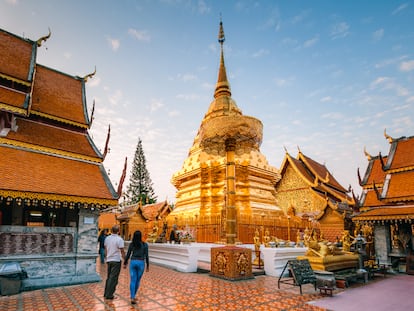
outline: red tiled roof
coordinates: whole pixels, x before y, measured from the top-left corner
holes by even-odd
[[[407,206],[395,207],[396,206],[388,207],[382,207],[374,208],[368,211],[362,213],[357,216],[353,217],[353,221],[376,220],[383,220],[406,219],[414,219],[414,205],[405,205]]]
[[[414,196],[414,171],[405,171],[391,174],[391,178],[389,183],[388,190],[386,196],[386,200],[391,199],[389,200],[398,199],[404,201],[404,198],[412,198],[409,200],[413,200]]]
[[[25,93],[17,92],[17,91],[6,88],[0,85],[0,104],[4,104],[15,107],[19,108],[24,109],[25,99],[26,101],[26,95]]]
[[[40,65],[37,65],[37,69],[32,98],[32,111],[36,111],[59,118],[72,121],[84,125],[88,125],[87,117],[85,116],[83,96],[83,83],[80,79],[61,73]]]
[[[99,200],[112,200],[111,204],[116,205],[115,192],[105,181],[105,175],[100,164],[94,164],[89,162],[72,160],[67,158],[53,156],[0,145],[0,170],[1,174],[0,183],[0,191],[15,191],[31,193],[38,193],[93,198]]]
[[[334,177],[328,170],[325,165],[323,165],[310,158],[306,156],[302,153],[299,153],[299,156],[303,159],[303,163],[307,164],[309,169],[316,174],[318,178],[322,181],[343,192],[346,192],[346,189],[342,186],[339,183]],[[325,182],[327,176],[328,176],[328,180],[329,181]]]
[[[376,157],[371,159],[372,163],[372,168],[368,177],[367,181],[365,185],[373,186],[372,185],[374,181],[375,183],[376,184],[382,184],[384,181],[386,173],[382,169],[382,165],[379,157]],[[386,163],[387,159],[387,157],[383,157],[384,164]]]
[[[144,205],[141,207],[142,213],[145,219],[154,220],[160,213],[166,205],[168,205],[166,201],[161,202],[152,204],[148,204]]]
[[[394,157],[393,157],[391,165],[389,169],[392,170],[404,167],[413,166],[414,166],[414,137],[410,137],[408,138],[400,139],[396,142],[397,144]]]
[[[28,81],[30,71],[30,67],[32,60],[33,50],[37,48],[36,43],[31,41],[20,38],[11,34],[0,29],[0,66],[1,70],[0,73],[25,81]]]
[[[17,132],[11,131],[8,133],[7,138],[11,140],[43,147],[48,148],[56,149],[60,151],[68,152],[90,157],[101,159],[91,145],[86,130],[84,133],[72,131],[38,122],[27,120],[29,119],[17,118],[17,125],[18,127]]]
[[[371,189],[367,191],[366,198],[364,202],[364,207],[369,207],[386,205],[387,204],[383,201],[378,200],[376,193],[373,189]],[[383,189],[379,189],[380,193],[382,190]]]

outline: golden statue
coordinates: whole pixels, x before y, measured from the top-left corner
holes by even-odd
[[[264,243],[265,247],[270,247],[269,243],[271,242],[271,238],[270,235],[269,230],[266,229],[264,239]]]
[[[260,258],[260,244],[261,246],[260,239],[260,234],[258,229],[256,229],[254,239],[253,238],[254,242],[255,252],[256,257],[254,260],[253,264],[256,265],[262,265],[263,263],[263,262]]]
[[[350,252],[351,245],[353,244],[355,239],[350,235],[349,230],[344,230],[342,238],[342,248],[344,252]]]
[[[148,235],[147,242],[151,243],[155,243],[157,239],[158,235],[158,227],[159,226],[155,225],[154,226],[151,233]]]
[[[237,261],[238,270],[241,275],[246,274],[247,270],[248,272],[249,263],[248,265],[248,260],[244,253],[241,253]]]

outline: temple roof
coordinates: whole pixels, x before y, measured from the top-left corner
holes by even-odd
[[[19,37],[0,29],[0,189],[0,196],[25,199],[36,199],[102,205],[118,205],[117,195],[102,164],[104,158],[94,144],[88,132],[90,124],[85,97],[85,83],[94,73],[83,78],[69,75],[36,63],[37,49],[51,34],[34,41]]]
[[[35,152],[22,148],[0,145],[0,170],[2,178],[0,178],[0,193],[2,196],[35,198],[40,199],[90,203],[112,205],[117,205],[117,194],[107,176],[102,164],[70,159],[65,157],[51,155],[40,152]]]
[[[377,185],[382,185],[383,182],[385,178],[386,174],[382,168],[382,165],[381,160],[379,156],[375,156],[377,157],[372,157],[369,161],[367,169],[364,177],[362,181],[361,180],[361,185],[365,188],[372,188],[374,183]],[[387,161],[387,156],[384,156],[383,159],[384,162]]]
[[[340,202],[347,202],[350,204],[354,204],[353,199],[347,195],[347,190],[339,184],[325,166],[306,156],[301,152],[299,151],[296,159],[294,158],[287,152],[281,166],[280,171],[283,176],[289,164],[295,170],[302,179],[305,182],[315,191],[327,195],[328,193]]]
[[[36,77],[34,83],[32,99],[31,113],[41,115],[46,118],[57,120],[62,122],[84,127],[86,128],[89,124],[88,116],[86,110],[86,104],[84,96],[84,90],[85,84],[82,78],[70,76],[40,65],[37,65]]]
[[[370,215],[381,216],[380,213],[384,212],[382,220],[391,219],[395,210],[391,208],[381,208],[384,206],[390,206],[394,205],[394,208],[411,205],[414,201],[414,136],[410,137],[401,137],[397,139],[393,138],[387,135],[384,130],[384,135],[390,143],[390,149],[387,156],[382,157],[381,154],[375,157],[368,156],[368,166],[361,184],[364,190],[360,200],[360,209],[364,212],[353,218],[356,220],[362,220],[362,216]],[[399,216],[392,219],[400,219]]]
[[[414,219],[414,205],[407,205],[402,207],[396,206],[387,206],[375,208],[369,210],[361,213],[357,216],[353,217],[353,221],[374,221],[399,220],[403,220]]]
[[[36,122],[29,119],[21,118],[17,118],[16,123],[19,129],[15,132],[11,130],[5,138],[0,138],[0,142],[17,146],[25,146],[29,148],[46,151],[79,158],[87,159],[98,162],[102,162],[102,157],[100,153],[97,149],[86,131],[74,131],[40,122]],[[36,132],[36,136],[32,134]]]
[[[414,201],[414,170],[411,171],[401,172],[391,174],[391,176],[386,192],[385,199],[390,202],[410,201]]]
[[[0,29],[0,77],[8,79],[19,80],[30,83],[33,77],[34,67],[36,58],[37,46],[36,42],[16,36],[4,30]]]
[[[391,144],[388,160],[386,164],[386,170],[396,170],[406,168],[414,169],[414,152],[413,154],[414,146],[414,136],[410,137],[402,137],[398,139],[394,139]]]

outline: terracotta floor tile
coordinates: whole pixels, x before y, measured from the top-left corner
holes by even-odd
[[[325,309],[305,304],[309,301],[321,298],[312,287],[303,286],[303,295],[300,295],[298,287],[284,287],[279,290],[277,286],[277,278],[268,276],[258,276],[253,279],[233,282],[211,277],[207,274],[183,273],[151,264],[149,273],[145,271],[137,297],[137,305],[130,305],[129,280],[128,270],[122,269],[116,292],[117,299],[113,301],[107,301],[103,299],[103,295],[106,276],[106,269],[97,263],[97,272],[102,276],[102,281],[96,283],[45,289],[26,292],[11,296],[0,296],[0,310],[30,311],[34,310],[45,311],[126,311],[138,310],[145,311],[165,311],[252,310],[311,310],[316,311]]]

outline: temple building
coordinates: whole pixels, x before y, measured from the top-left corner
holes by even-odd
[[[351,191],[344,188],[334,177],[325,166],[305,155],[299,150],[297,157],[293,157],[286,151],[284,159],[280,168],[281,179],[276,185],[276,199],[280,207],[286,214],[289,209],[294,209],[296,214],[307,217],[310,222],[317,221],[319,224],[319,228],[325,239],[332,242],[341,237],[344,230],[348,230],[352,223],[351,218],[355,201],[352,197],[347,194]]]
[[[260,151],[263,133],[261,121],[253,117],[243,115],[241,110],[231,96],[230,84],[227,78],[223,49],[224,35],[222,23],[220,23],[219,40],[221,45],[220,62],[214,97],[202,121],[187,158],[184,162],[182,168],[172,176],[172,184],[177,188],[175,208],[168,218],[169,225],[175,223],[184,228],[191,223],[197,223],[197,240],[201,242],[216,242],[224,239],[226,228],[226,186],[227,170],[225,141],[229,139],[235,139],[235,155],[234,159],[235,173],[232,177],[235,181],[234,203],[236,211],[237,226],[236,231],[238,240],[245,243],[251,243],[254,235],[254,226],[263,224],[263,219],[268,219],[283,215],[276,201],[276,192],[274,186],[280,178],[278,170],[269,164],[266,158]]]
[[[363,190],[359,203],[360,213],[351,219],[361,231],[371,229],[373,236],[373,254],[380,263],[386,263],[392,265],[393,269],[402,272],[408,272],[414,274],[414,260],[413,256],[414,244],[414,155],[414,136],[394,138],[383,132],[390,145],[389,153],[383,157],[380,152],[377,156],[372,156],[365,151],[368,161],[367,169],[362,179],[358,173],[360,184]]]
[[[120,235],[126,240],[131,240],[135,231],[140,230],[143,235],[143,239],[149,242],[157,242],[152,238],[156,237],[165,238],[165,232],[162,236],[162,232],[165,222],[166,224],[166,218],[172,210],[172,206],[165,201],[156,203],[143,205],[141,202],[123,207],[122,212],[115,218],[120,225]],[[166,243],[166,238],[162,241]]]
[[[99,281],[101,277],[96,273],[97,235],[97,221],[100,209],[118,204],[118,193],[113,187],[103,166],[106,150],[102,155],[90,137],[89,131],[93,118],[88,116],[85,91],[85,84],[92,74],[84,77],[72,76],[47,67],[36,62],[37,50],[50,35],[43,37],[36,41],[14,35],[0,28],[0,212],[0,264],[11,261],[19,263],[27,272],[28,278],[23,281],[23,290],[53,286]]]

